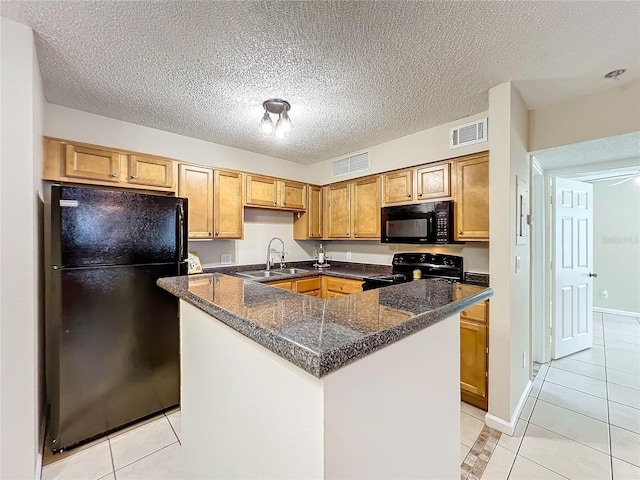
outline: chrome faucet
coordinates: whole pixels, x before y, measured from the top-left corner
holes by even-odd
[[[282,249],[280,253],[280,268],[285,268],[286,266],[284,260],[286,253],[284,249],[285,248],[283,240],[278,237],[273,237],[269,242],[267,249],[266,270],[269,271],[272,265],[271,254],[271,245],[274,240],[279,240],[282,245]]]

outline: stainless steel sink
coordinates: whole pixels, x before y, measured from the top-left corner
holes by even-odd
[[[308,272],[308,270],[297,268],[287,268],[283,269],[278,269],[273,271],[278,272],[282,272],[283,274],[290,275]]]
[[[251,278],[266,278],[279,276],[286,275],[283,271],[265,270],[258,271],[238,272],[237,275],[246,277]]]

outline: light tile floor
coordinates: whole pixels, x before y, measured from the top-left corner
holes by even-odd
[[[461,431],[460,458],[461,464],[473,457],[479,464],[460,478],[489,480],[498,479],[590,479],[640,480],[640,319],[596,313],[594,317],[595,347],[541,366],[513,436],[499,435],[484,425],[485,412],[461,402]],[[174,411],[113,435],[82,448],[45,459],[42,480],[125,480],[129,479],[162,480],[179,480],[180,444],[180,411]]]
[[[640,479],[640,319],[594,312],[594,347],[542,366],[538,374],[513,436],[502,435],[481,476],[482,480],[507,479],[608,479],[623,480]]]

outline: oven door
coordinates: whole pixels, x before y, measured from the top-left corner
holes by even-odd
[[[435,213],[433,209],[433,204],[424,204],[401,207],[387,207],[382,209],[381,218],[381,243],[434,244],[437,242],[436,228],[437,223]]]

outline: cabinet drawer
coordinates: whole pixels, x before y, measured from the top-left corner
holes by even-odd
[[[487,319],[487,302],[482,302],[482,303],[472,306],[461,312],[459,316],[463,317],[481,322],[486,323]]]
[[[292,282],[290,281],[279,281],[281,282],[275,281],[277,282],[270,282],[266,283],[267,285],[288,290],[292,290]]]
[[[332,292],[347,294],[353,293],[362,292],[362,281],[359,281],[346,279],[331,277],[325,277],[327,284],[327,291]]]
[[[314,277],[312,278],[307,278],[295,281],[296,288],[295,291],[299,293],[306,293],[319,290],[321,288],[320,283],[320,277]]]

